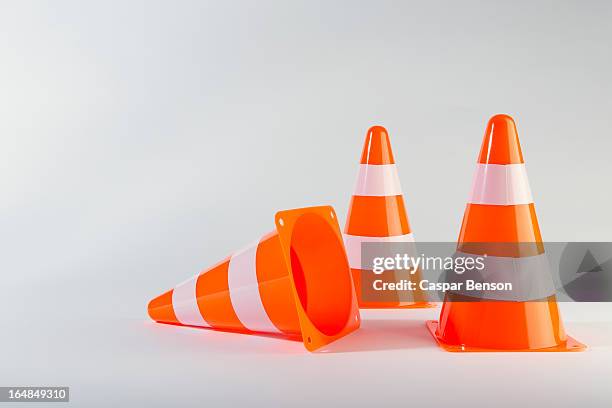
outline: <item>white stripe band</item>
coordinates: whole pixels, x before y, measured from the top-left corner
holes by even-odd
[[[395,242],[402,243],[415,243],[413,233],[395,236],[381,237],[355,236],[355,235],[343,234],[344,242],[349,265],[352,269],[362,269],[362,261],[361,257],[362,251],[362,243],[391,243]]]
[[[488,164],[478,164],[475,174],[470,197],[469,202],[475,204],[502,205],[507,205],[528,204],[533,202],[532,196],[526,171],[524,164],[510,164],[506,165]]]
[[[202,316],[198,306],[196,294],[196,286],[199,275],[197,275],[174,287],[172,295],[172,304],[174,312],[178,320],[182,324],[196,326],[211,327]]]
[[[257,242],[233,255],[230,260],[228,271],[228,283],[231,302],[234,310],[241,323],[248,329],[254,331],[280,333],[279,329],[272,323],[267,314],[263,305],[260,295],[256,270],[256,261],[258,242]]]
[[[459,281],[465,281],[472,278],[486,283],[501,284],[509,283],[513,286],[511,291],[488,290],[478,292],[477,297],[484,299],[512,301],[525,301],[543,299],[556,293],[555,285],[550,270],[550,265],[545,253],[538,255],[518,258],[508,257],[486,256],[484,260],[484,267],[482,271],[467,272],[463,275],[459,275]],[[474,258],[482,256],[460,252],[456,252],[454,257]],[[463,290],[456,292],[468,296],[475,296],[473,291]]]
[[[394,196],[402,194],[398,173],[395,164],[378,165],[360,164],[359,172],[354,194],[356,196]]]

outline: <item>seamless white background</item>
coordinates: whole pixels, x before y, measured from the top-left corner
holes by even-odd
[[[103,406],[106,401],[168,405],[172,400],[194,405],[226,402],[369,405],[381,400],[398,405],[407,403],[478,405],[478,392],[486,381],[485,395],[513,407],[534,403],[610,405],[603,379],[610,377],[612,340],[607,305],[562,305],[571,334],[595,347],[581,355],[448,355],[437,350],[420,324],[435,311],[366,314],[364,343],[352,339],[341,354],[304,355],[300,345],[277,340],[158,326],[146,321],[146,301],[272,229],[275,210],[319,204],[333,204],[339,215],[345,214],[354,183],[365,131],[373,124],[385,125],[390,132],[412,227],[418,241],[456,240],[487,118],[498,112],[515,116],[544,240],[553,241],[610,241],[612,84],[612,5],[608,2],[377,2],[165,1],[0,2],[0,285],[0,385],[71,385],[74,405]],[[507,377],[523,384],[508,396]],[[106,386],[116,387],[115,396],[97,394]]]

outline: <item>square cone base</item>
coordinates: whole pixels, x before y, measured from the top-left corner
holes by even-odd
[[[299,321],[301,336],[307,350],[314,351],[358,329],[360,325],[360,317],[357,299],[347,259],[344,251],[342,234],[339,228],[335,212],[331,206],[317,206],[276,212],[275,219],[285,262],[288,267],[292,293]],[[308,287],[308,291],[304,290],[300,293],[296,284],[294,274],[295,263],[292,258],[295,242],[300,234],[303,242],[304,235],[313,236],[331,252],[322,256],[324,266],[339,268],[322,272],[335,272],[331,274],[321,273],[312,275],[312,281],[306,277],[301,286]],[[317,315],[319,322],[323,321],[327,327],[324,331],[310,315],[312,309],[319,312]],[[322,299],[335,299],[332,303],[321,302]],[[321,313],[322,304],[326,304],[327,309],[325,313]],[[331,316],[335,316],[331,324],[328,320]]]
[[[426,322],[426,325],[429,331],[440,347],[449,352],[577,352],[586,350],[587,346],[568,336],[565,343],[553,347],[534,349],[492,349],[450,344],[446,343],[435,334],[439,325],[438,321],[431,320]]]

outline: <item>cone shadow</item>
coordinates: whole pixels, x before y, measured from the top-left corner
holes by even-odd
[[[370,320],[364,319],[359,330],[344,338],[326,347],[320,352],[331,353],[338,353],[361,352],[389,350],[416,349],[414,348],[430,348],[435,346],[426,330],[423,330],[423,323],[420,321],[415,321],[403,319],[378,319]]]
[[[242,330],[222,329],[215,329],[215,328],[181,324],[165,322],[157,322],[157,323],[170,326],[191,328],[193,329],[212,332],[240,334],[261,337],[284,340],[294,341],[298,342],[302,342],[302,336],[277,333],[271,333],[265,332],[253,331],[246,333]]]
[[[151,324],[149,328],[156,333],[154,337],[161,345],[165,352],[170,353],[186,354],[196,356],[212,353],[219,355],[300,355],[308,352],[303,347],[301,338],[260,332],[245,333],[194,326],[187,326],[167,323]],[[180,328],[179,330],[172,330],[173,327]]]

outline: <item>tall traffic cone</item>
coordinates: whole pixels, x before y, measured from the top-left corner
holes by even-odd
[[[147,307],[151,318],[158,322],[189,326],[197,326],[243,333],[263,333],[276,334],[290,338],[300,337],[308,350],[313,351],[357,329],[360,323],[359,312],[336,214],[331,206],[321,206],[277,212],[275,218],[276,230],[265,235],[258,241],[152,300]]]
[[[515,124],[512,118],[506,115],[495,115],[488,123],[477,165],[471,196],[466,208],[458,242],[458,253],[487,256],[484,274],[500,276],[516,285],[512,292],[504,298],[485,292],[479,297],[467,296],[463,293],[446,293],[439,322],[427,321],[428,328],[441,347],[448,351],[577,351],[584,350],[585,346],[566,335],[556,301],[555,288],[548,270],[540,266],[547,263]]]
[[[346,222],[344,239],[348,258],[352,273],[360,308],[413,308],[432,307],[425,295],[420,289],[408,292],[378,292],[372,287],[375,281],[381,279],[387,282],[400,282],[403,278],[417,282],[421,272],[403,275],[398,271],[386,271],[381,275],[374,274],[371,270],[364,269],[361,257],[364,243],[403,243],[404,247],[414,247],[414,239],[408,220],[398,174],[388,134],[383,126],[373,126],[367,132],[361,158],[357,183],[350,204]]]

